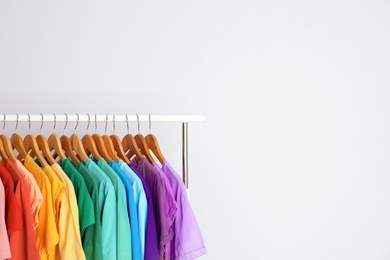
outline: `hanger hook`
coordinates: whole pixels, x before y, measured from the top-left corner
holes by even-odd
[[[65,131],[68,123],[68,116],[65,112],[66,119],[65,124],[63,131],[64,131],[63,135],[65,135]]]
[[[149,120],[149,134],[151,134],[151,116],[152,115],[148,114]]]
[[[74,129],[74,133],[75,133],[79,123],[79,115],[80,114],[76,113],[77,117],[77,121],[76,125]]]
[[[42,113],[40,113],[41,117],[41,121],[40,132],[41,136],[42,134],[43,123],[44,117]]]
[[[30,115],[28,112],[28,116],[29,128],[29,132],[31,135],[31,122]]]
[[[105,135],[107,131],[108,115],[108,114],[106,114],[105,127]]]
[[[88,122],[86,130],[86,134],[88,132],[90,124],[90,114],[86,114],[88,115]]]
[[[95,135],[97,131],[97,116],[95,113],[94,117],[95,125]]]
[[[19,114],[17,113],[16,123],[15,127],[15,131],[17,134],[17,130],[19,121]]]
[[[29,130],[30,135],[31,133],[31,125],[30,114],[29,113],[27,114],[28,116]]]
[[[53,129],[53,133],[55,133],[56,123],[57,123],[56,114],[53,114],[54,118],[54,124]]]
[[[138,134],[140,134],[140,125],[139,116],[140,115],[136,114],[137,118],[138,128]]]
[[[128,118],[128,114],[126,114],[126,118],[127,128],[128,134],[130,134],[129,129],[129,123]]]
[[[3,130],[4,132],[6,121],[6,115],[4,112],[3,123]]]
[[[115,114],[113,114],[113,134],[115,134]]]

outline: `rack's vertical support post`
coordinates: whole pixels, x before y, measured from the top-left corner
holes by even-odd
[[[188,177],[188,122],[182,122],[182,178],[186,188],[188,191],[189,186]]]

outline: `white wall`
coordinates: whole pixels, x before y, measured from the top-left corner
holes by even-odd
[[[210,253],[201,259],[256,259],[279,260],[286,259],[377,260],[390,258],[390,33],[390,1],[223,1],[209,0],[205,1],[163,1],[157,2],[115,1],[0,1],[0,59],[1,113],[97,113],[206,114],[207,122],[190,125],[190,171],[191,199]],[[155,124],[152,129],[159,139],[164,153],[180,170],[180,124]],[[126,126],[116,126],[120,134],[125,134]],[[6,125],[6,132],[12,134],[13,125]],[[52,126],[44,125],[44,131],[49,134]],[[26,131],[26,124],[20,123],[20,132]],[[79,133],[85,133],[85,125],[80,124]],[[147,125],[142,125],[142,131],[147,134]],[[132,132],[136,132],[136,126],[132,124]],[[98,125],[101,133],[104,126]]]

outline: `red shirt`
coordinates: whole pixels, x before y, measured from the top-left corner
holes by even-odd
[[[0,177],[4,185],[5,193],[5,217],[8,236],[11,237],[13,233],[19,230],[23,229],[23,222],[22,217],[21,208],[18,202],[14,193],[14,183],[10,174],[2,164],[0,164]]]
[[[16,164],[9,159],[6,159],[4,164],[6,168],[10,174],[14,183],[15,189],[15,195],[18,202],[21,207],[21,211],[23,220],[23,229],[18,231],[14,232],[10,239],[10,244],[12,256],[12,260],[22,260],[26,259],[37,260],[41,258],[38,251],[34,233],[32,221],[31,216],[31,210],[29,188],[23,177],[16,167]]]

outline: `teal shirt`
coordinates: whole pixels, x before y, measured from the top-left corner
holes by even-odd
[[[114,171],[118,174],[124,185],[127,197],[127,201],[129,216],[130,223],[131,229],[132,245],[133,251],[133,260],[143,260],[143,257],[141,253],[141,246],[139,234],[138,223],[138,217],[134,197],[134,193],[131,182],[129,180],[120,168],[118,164],[114,160],[110,160],[110,165]]]
[[[114,186],[111,181],[95,162],[90,159],[87,159],[86,166],[91,173],[95,176],[98,183],[98,195],[99,207],[101,211],[99,215],[101,218],[101,225],[102,243],[103,259],[112,260],[117,258],[117,231],[118,227],[117,216],[117,206]]]
[[[77,170],[83,178],[85,182],[86,186],[91,197],[94,209],[95,220],[95,224],[91,226],[87,227],[84,233],[84,238],[83,245],[85,254],[87,260],[103,260],[102,244],[101,225],[101,218],[100,220],[101,209],[99,205],[98,182],[93,175],[87,168],[84,164],[80,162],[77,166]]]
[[[139,235],[141,246],[141,255],[143,260],[145,252],[145,239],[146,227],[148,207],[145,191],[142,182],[139,178],[129,166],[124,162],[121,159],[118,163],[120,168],[132,185],[134,194],[135,206],[137,211],[138,219],[139,231]]]
[[[132,244],[131,229],[129,220],[128,215],[126,193],[125,188],[120,178],[116,173],[102,157],[98,162],[99,166],[110,179],[114,187],[116,193],[117,205],[116,209],[117,225],[117,259],[119,260],[124,259],[122,260],[132,259],[133,257]]]

